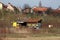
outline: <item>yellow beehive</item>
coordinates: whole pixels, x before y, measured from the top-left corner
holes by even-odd
[[[17,28],[15,27],[17,27],[17,22],[13,22],[13,27]]]
[[[32,24],[32,26],[35,26],[37,24]]]
[[[27,26],[31,26],[31,24],[27,24]]]

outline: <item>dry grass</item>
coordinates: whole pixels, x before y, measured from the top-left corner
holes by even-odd
[[[28,37],[26,38],[6,38],[3,40],[60,40],[60,37]]]
[[[31,34],[5,34],[5,37],[7,37],[6,40],[60,40],[60,37],[59,36],[60,36],[59,32],[60,33],[60,19],[58,17],[54,17],[53,16],[51,17],[51,16],[46,16],[46,17],[44,17],[44,18],[42,17],[44,20],[43,20],[43,24],[44,24],[43,26],[44,28],[48,27],[49,24],[51,24],[54,25],[54,28],[56,26],[56,29],[51,29],[50,31],[49,29],[40,29],[40,31],[30,30],[30,29],[27,29],[27,31],[31,32]],[[18,17],[21,17],[22,19],[27,16],[26,15],[23,16],[23,14],[19,15],[12,14],[5,17],[5,20],[2,21],[0,20],[0,27],[11,27],[12,24],[11,24],[11,21],[16,21]],[[22,31],[25,32],[26,30],[25,31],[24,30],[20,30],[21,33]],[[2,34],[2,35],[0,34],[0,37],[2,36],[3,37],[4,35]],[[59,28],[57,29],[57,27]],[[13,29],[14,31],[15,29]],[[19,32],[19,31],[16,31]],[[45,24],[47,24],[45,25]],[[52,33],[50,34],[50,33]],[[40,16],[39,17],[40,17]],[[49,24],[48,23],[49,23]],[[47,26],[46,25],[47,25]],[[2,36],[3,35],[3,36]],[[52,36],[52,37],[51,37]],[[57,36],[57,37],[56,37]],[[17,39],[18,38],[18,39]]]

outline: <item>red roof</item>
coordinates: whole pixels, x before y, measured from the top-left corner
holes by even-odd
[[[60,13],[60,10],[56,9],[57,10],[53,10],[54,13]]]
[[[27,21],[27,22],[34,23],[38,22],[40,20],[37,18],[29,18]]]
[[[37,7],[32,9],[35,11],[40,11],[44,12],[47,11],[47,8],[43,7]]]

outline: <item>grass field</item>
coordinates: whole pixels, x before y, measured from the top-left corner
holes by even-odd
[[[21,38],[34,37],[60,37],[60,31],[55,29],[49,30],[49,31],[44,29],[40,29],[38,32],[38,30],[34,31],[32,30],[29,32],[30,31],[26,32],[27,30],[22,31],[22,30],[15,32],[17,33],[12,32],[14,33],[7,33],[9,32],[1,34],[0,32],[0,37],[4,37],[7,38],[5,37],[12,38]],[[18,34],[18,32],[19,32],[19,33]],[[25,33],[24,34],[24,32],[25,32]]]
[[[33,37],[21,38],[3,38],[3,40],[60,40],[60,37],[56,37],[52,36],[54,37]]]
[[[40,31],[37,32],[37,31],[34,32],[33,30],[30,30],[31,33],[6,33],[6,34],[2,34],[0,33],[0,37],[4,38],[4,40],[60,40],[60,17],[54,17],[54,16],[45,16],[44,18],[43,16],[38,16],[38,17],[43,19],[43,22],[42,22],[42,28],[40,29]],[[11,27],[12,25],[11,22],[16,21],[18,19],[18,14],[17,15],[14,14],[14,15],[13,14],[12,15],[8,15],[8,16],[4,17],[4,20],[0,20],[0,27],[4,27],[5,28],[5,27]],[[53,28],[50,29],[48,27],[49,24],[52,24],[53,25]],[[20,17],[23,19],[26,15],[23,16],[23,14],[19,15]],[[29,30],[27,30],[28,32]],[[22,16],[22,17],[21,16]],[[23,17],[23,18],[22,18]],[[14,30],[15,30],[15,29]],[[11,30],[12,31],[12,30]],[[22,30],[21,30],[22,31]]]

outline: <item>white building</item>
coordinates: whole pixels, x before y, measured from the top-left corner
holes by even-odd
[[[0,1],[0,10],[3,9],[3,5]]]
[[[17,7],[17,11],[18,9],[20,13],[21,11],[22,13],[22,9],[19,7]]]
[[[8,2],[7,8],[8,10],[13,11],[14,11],[14,6],[9,3]]]

